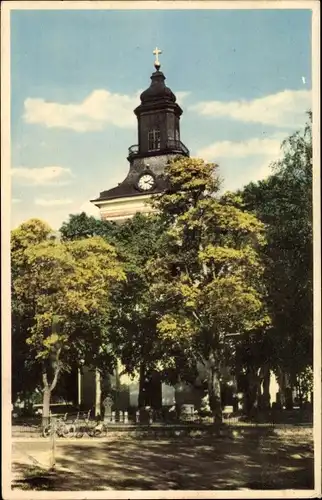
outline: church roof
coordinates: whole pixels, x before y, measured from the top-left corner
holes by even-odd
[[[141,93],[140,98],[142,104],[149,103],[156,100],[165,99],[174,103],[177,99],[171,89],[165,85],[165,77],[163,73],[157,69],[151,76],[151,83],[148,89]]]
[[[140,115],[150,111],[157,115],[165,110],[175,114],[177,118],[177,134],[175,137],[175,122],[173,119],[172,131],[170,135],[166,129],[161,139],[158,147],[150,147],[147,141],[142,145],[140,133],[148,134],[146,122],[143,128],[143,132],[139,130],[139,145],[130,146],[128,160],[130,163],[130,170],[126,179],[117,186],[111,189],[101,192],[97,199],[91,200],[95,205],[99,206],[101,202],[138,196],[151,195],[163,192],[166,188],[166,181],[160,174],[160,161],[168,162],[169,158],[178,155],[182,155],[189,156],[189,151],[180,140],[179,129],[179,120],[182,110],[176,102],[176,97],[170,88],[165,85],[165,76],[160,70],[160,63],[158,57],[161,51],[157,48],[152,52],[157,56],[154,64],[155,70],[152,74],[150,86],[146,90],[142,92],[140,97],[141,103],[134,111],[140,121]],[[141,159],[152,157],[158,157],[158,169],[155,173],[156,183],[155,187],[147,192],[143,192],[137,188],[137,183],[140,175],[147,166]]]

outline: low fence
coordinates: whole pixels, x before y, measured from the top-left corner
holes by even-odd
[[[212,417],[207,416],[201,417],[193,412],[182,414],[179,419],[176,414],[164,416],[159,412],[155,412],[150,409],[130,414],[126,411],[118,411],[112,412],[101,421],[104,428],[105,433],[115,432],[135,434],[139,432],[156,434],[172,434],[176,431],[184,432],[189,431],[208,431],[214,426]],[[251,420],[247,419],[243,416],[234,414],[227,411],[223,413],[223,427],[245,427],[249,428],[270,427],[281,427],[295,425],[312,427],[312,415],[299,414],[299,413],[291,415],[285,412],[275,413],[267,413],[264,415],[257,415],[257,419]],[[12,436],[16,438],[31,437],[38,437],[42,436],[41,418],[22,421],[17,419],[12,422]],[[86,427],[94,429],[97,421],[93,418],[90,418],[89,412],[83,415],[75,414],[68,414],[65,422],[67,426],[81,427],[86,429]],[[56,417],[63,417],[63,415],[56,415]]]

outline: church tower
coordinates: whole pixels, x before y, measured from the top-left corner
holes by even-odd
[[[152,195],[163,191],[165,184],[163,176],[165,166],[169,161],[178,156],[189,156],[189,151],[180,139],[180,118],[182,114],[182,110],[176,101],[176,96],[165,84],[165,76],[160,70],[159,54],[162,52],[157,48],[153,51],[156,57],[154,65],[155,69],[151,77],[151,84],[140,96],[141,104],[134,110],[138,124],[138,144],[130,146],[127,158],[130,164],[128,176],[117,187],[101,192],[99,198],[90,201],[100,209],[101,219],[120,221],[132,216],[137,212],[148,212],[152,209],[144,204],[146,199]]]

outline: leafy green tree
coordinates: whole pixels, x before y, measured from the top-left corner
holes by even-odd
[[[272,342],[270,328],[250,332],[246,335],[241,336],[236,346],[235,356],[232,365],[233,371],[237,378],[240,392],[244,392],[244,411],[250,417],[256,415],[258,410],[267,410],[270,406],[270,371],[272,367],[271,360],[274,354],[274,346]]]
[[[109,241],[113,240],[113,236],[117,234],[118,228],[118,224],[104,220],[97,219],[93,216],[89,216],[84,212],[77,214],[70,214],[68,221],[64,222],[63,223],[59,231],[61,235],[62,240],[69,241],[95,236],[100,236]]]
[[[243,333],[264,327],[270,322],[263,303],[264,288],[262,282],[263,267],[257,250],[264,244],[264,227],[255,216],[236,207],[237,199],[233,195],[218,198],[219,180],[216,166],[197,159],[178,159],[165,168],[169,186],[164,193],[153,198],[152,204],[159,214],[163,235],[158,246],[158,255],[149,262],[149,269],[154,306],[158,315],[157,328],[163,342],[179,349],[189,359],[201,364],[205,372],[210,405],[216,422],[222,421],[221,396],[221,373],[227,362],[227,334],[239,332]]]
[[[136,214],[133,218],[126,220],[119,227],[117,238],[117,247],[121,258],[124,263],[127,280],[117,285],[114,295],[114,312],[111,316],[111,323],[112,341],[114,349],[122,363],[125,372],[130,375],[139,374],[139,408],[151,404],[153,388],[152,378],[158,373],[157,378],[161,376],[160,371],[160,360],[163,354],[163,348],[160,344],[156,327],[156,316],[150,291],[150,284],[145,264],[156,254],[160,237],[160,230],[158,219],[152,215]]]
[[[99,237],[95,237],[69,242],[61,242],[45,239],[49,232],[43,231],[44,235],[43,241],[34,241],[30,233],[34,226],[43,230],[44,224],[40,221],[32,221],[32,225],[27,223],[13,232],[12,239],[13,278],[12,283],[14,301],[22,308],[21,317],[30,314],[30,324],[26,333],[26,340],[33,358],[33,363],[38,366],[41,374],[43,393],[43,416],[44,424],[48,419],[51,394],[57,384],[60,374],[65,370],[69,370],[74,360],[87,354],[100,356],[106,330],[102,329],[102,322],[107,325],[106,320],[109,310],[111,284],[125,278],[124,273],[117,259],[114,247]],[[100,328],[88,330],[81,327],[88,324],[89,320],[95,325],[101,323]],[[95,340],[95,334],[100,337]]]
[[[271,343],[274,347],[270,361],[279,379],[282,395],[282,403],[285,403],[285,391],[287,387],[296,386],[299,375],[312,365],[313,311],[313,254],[312,213],[312,143],[311,112],[303,130],[295,132],[282,143],[283,157],[272,165],[272,174],[265,180],[249,184],[239,193],[245,204],[246,209],[256,214],[266,227],[267,241],[262,250],[266,270],[264,278],[268,289],[268,306],[272,318]]]
[[[128,219],[117,225],[106,221],[97,220],[84,214],[70,215],[69,221],[63,224],[60,231],[64,240],[73,240],[81,237],[99,235],[115,245],[119,259],[123,266],[126,274],[126,280],[115,284],[113,288],[112,309],[110,317],[110,340],[109,347],[113,353],[121,362],[123,366],[123,372],[133,376],[139,373],[139,407],[146,406],[151,396],[149,392],[153,391],[153,387],[148,382],[155,371],[160,371],[159,362],[162,352],[158,339],[156,328],[156,319],[151,300],[148,277],[146,271],[146,264],[156,251],[160,234],[160,229],[157,217],[150,215],[136,214],[133,218]]]
[[[12,286],[11,316],[12,320],[12,400],[15,401],[19,396],[23,401],[27,401],[36,388],[42,385],[38,367],[33,363],[33,356],[26,342],[26,332],[32,327],[34,319],[34,311],[33,304],[17,300],[14,286]],[[38,244],[46,240],[51,233],[51,228],[45,223],[36,219],[32,219],[20,225],[19,228],[12,231],[11,240],[11,276],[13,285],[18,277],[24,272],[23,270],[27,263],[25,251],[29,246]],[[22,370],[24,374],[22,377]]]

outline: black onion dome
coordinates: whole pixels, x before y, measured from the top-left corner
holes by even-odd
[[[152,80],[149,88],[144,91],[140,96],[141,102],[144,103],[160,99],[166,99],[175,102],[176,98],[173,92],[164,83],[166,78],[162,72],[157,70],[152,74],[151,79]]]

